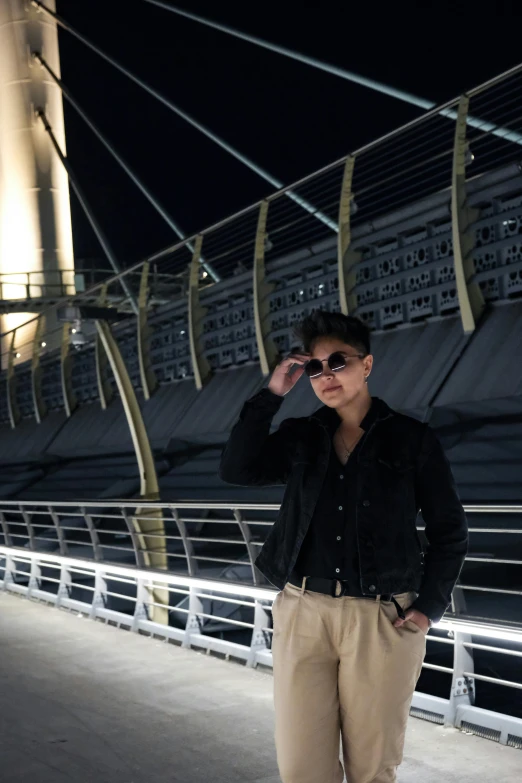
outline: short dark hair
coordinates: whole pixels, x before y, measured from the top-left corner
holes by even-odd
[[[354,316],[347,316],[340,313],[317,310],[305,317],[295,329],[296,336],[302,343],[305,353],[310,353],[316,340],[325,337],[334,337],[351,346],[365,355],[370,354],[370,329],[362,320]]]

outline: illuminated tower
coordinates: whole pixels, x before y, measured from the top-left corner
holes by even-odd
[[[56,73],[60,73],[57,27],[53,20],[36,10],[28,0],[0,0],[0,277],[3,299],[36,298],[74,292],[74,265],[68,183],[66,174],[41,123],[35,116],[35,109],[43,107],[61,147],[65,153],[65,135],[61,92],[39,65],[32,60],[31,52],[40,51]],[[2,317],[2,331],[15,328],[32,316],[25,313],[13,313]],[[22,346],[30,341],[35,327],[28,326],[17,331],[16,344]],[[48,0],[47,5],[54,10],[54,0]]]

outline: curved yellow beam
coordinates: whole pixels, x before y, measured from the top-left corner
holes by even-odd
[[[157,380],[154,372],[151,367],[149,344],[150,331],[147,322],[148,277],[149,273],[149,262],[145,262],[142,271],[140,284],[138,304],[138,327],[137,332],[138,352],[140,376],[143,393],[145,400],[149,400],[157,386]]]
[[[277,346],[269,336],[270,328],[269,318],[270,314],[270,303],[269,296],[275,290],[275,285],[266,281],[265,272],[265,249],[267,233],[266,229],[269,203],[265,199],[260,205],[255,244],[253,272],[253,283],[254,317],[257,345],[260,365],[263,376],[268,376],[277,363],[279,354]]]
[[[462,94],[459,104],[455,132],[453,159],[451,203],[451,209],[455,278],[462,324],[464,333],[472,333],[485,307],[485,301],[478,283],[469,281],[475,273],[472,251],[475,241],[472,225],[480,216],[479,210],[467,207],[465,167],[468,148],[466,137],[469,97]]]
[[[351,207],[353,199],[352,185],[355,157],[349,155],[345,164],[341,189],[339,208],[338,255],[338,273],[339,299],[341,312],[345,315],[355,312],[357,305],[357,298],[355,290],[356,282],[356,265],[361,259],[361,253],[352,249],[351,244]]]
[[[189,342],[191,359],[196,387],[199,391],[211,376],[211,368],[202,350],[201,339],[203,332],[203,318],[208,310],[200,305],[199,294],[199,280],[201,251],[203,238],[200,234],[196,239],[192,260],[190,266],[188,300]]]

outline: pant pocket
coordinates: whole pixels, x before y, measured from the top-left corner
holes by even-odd
[[[419,626],[411,621],[407,621],[398,628],[394,624],[398,617],[397,610],[393,603],[391,602],[381,602],[381,611],[385,617],[386,638],[392,649],[388,651],[393,654],[404,655],[412,654],[417,658],[424,659],[426,651],[426,635]],[[416,597],[416,592],[401,594],[395,597],[401,607],[405,612]]]

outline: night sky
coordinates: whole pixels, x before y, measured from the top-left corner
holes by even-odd
[[[57,0],[57,11],[74,27],[185,110],[288,184],[418,115],[420,110],[149,5],[141,0]],[[304,4],[295,2],[225,3],[180,0],[179,6],[437,102],[445,101],[519,62],[522,12],[514,3],[423,2],[421,12],[411,3],[345,3],[341,12],[333,1]],[[272,187],[136,86],[66,32],[60,31],[62,79],[73,95],[188,235],[271,193]],[[123,266],[129,264],[176,241],[175,235],[156,213],[70,106],[64,106],[69,159]],[[76,258],[102,258],[101,251],[72,194],[73,226]]]

